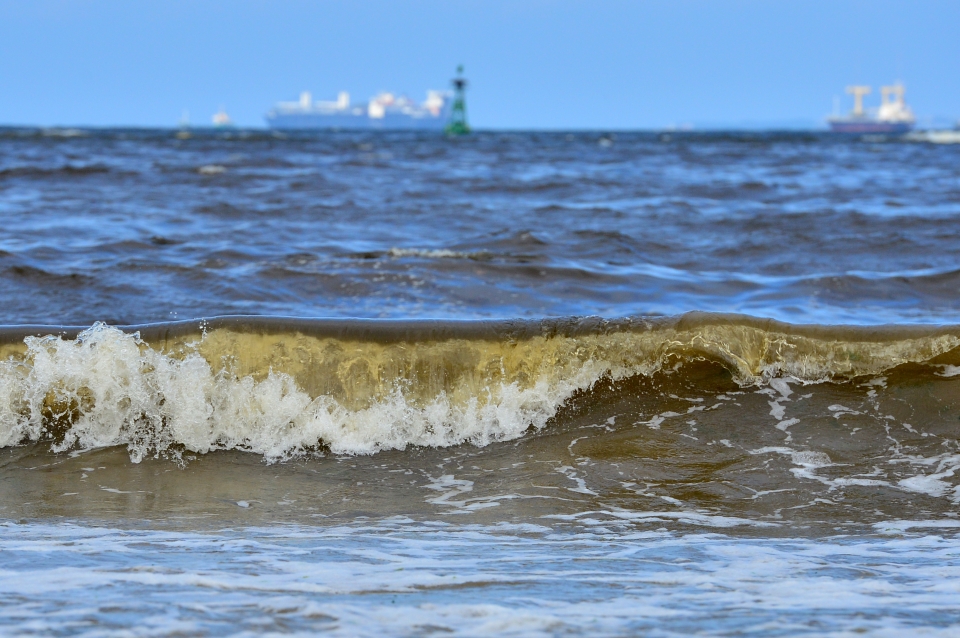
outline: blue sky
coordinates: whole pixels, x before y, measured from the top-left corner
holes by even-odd
[[[907,99],[919,116],[949,122],[960,117],[960,2],[953,0],[632,0],[189,0],[0,0],[0,124],[175,126],[185,108],[195,124],[206,124],[221,104],[241,125],[262,126],[262,116],[276,100],[295,99],[301,90],[311,90],[318,100],[345,89],[358,101],[384,89],[422,98],[427,88],[445,88],[457,64],[464,63],[471,84],[468,102],[471,123],[482,128],[612,129],[655,128],[686,123],[707,127],[818,125],[848,83],[884,84],[900,78],[907,84]]]

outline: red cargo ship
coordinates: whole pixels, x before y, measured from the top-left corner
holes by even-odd
[[[871,92],[871,86],[848,86],[846,91],[854,96],[854,108],[850,115],[845,117],[835,116],[827,119],[831,130],[835,132],[848,133],[901,134],[909,132],[914,126],[916,120],[911,110],[904,101],[905,87],[900,83],[881,87],[881,106],[877,109],[863,109],[863,97]]]

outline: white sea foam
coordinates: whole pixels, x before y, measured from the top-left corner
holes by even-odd
[[[426,249],[393,247],[387,252],[390,256],[395,258],[414,257],[429,259],[483,259],[489,257],[489,253],[482,251],[467,252],[444,249]]]
[[[339,527],[283,526],[202,532],[86,527],[68,524],[0,524],[0,599],[14,601],[0,618],[0,631],[12,634],[60,634],[96,626],[96,635],[121,635],[133,622],[142,635],[293,634],[351,636],[420,635],[429,631],[467,635],[645,635],[668,636],[750,634],[831,635],[956,635],[960,622],[956,609],[960,568],[952,526],[936,521],[897,521],[880,536],[815,539],[728,536],[715,529],[708,533],[637,532],[628,525],[618,532],[588,524],[567,533],[539,525],[479,525],[421,524],[400,517]]]

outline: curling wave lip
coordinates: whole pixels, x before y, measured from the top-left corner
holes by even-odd
[[[951,327],[897,326],[872,327],[798,326],[744,316],[692,313],[674,318],[573,318],[532,321],[399,321],[230,317],[122,329],[99,324],[84,330],[76,328],[8,327],[0,330],[0,390],[0,446],[50,439],[56,451],[126,445],[133,461],[158,454],[236,449],[259,453],[273,461],[324,449],[343,454],[365,454],[410,446],[444,447],[465,443],[483,446],[544,428],[573,396],[588,391],[599,382],[650,376],[686,362],[713,361],[726,369],[739,386],[755,386],[784,377],[806,384],[880,373],[906,363],[959,364],[960,329]]]

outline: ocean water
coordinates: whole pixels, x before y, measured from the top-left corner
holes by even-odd
[[[272,134],[264,131],[4,130],[0,130],[0,583],[0,632],[22,635],[544,635],[954,636],[960,624],[960,146],[801,133],[479,133],[465,138],[383,133]]]

